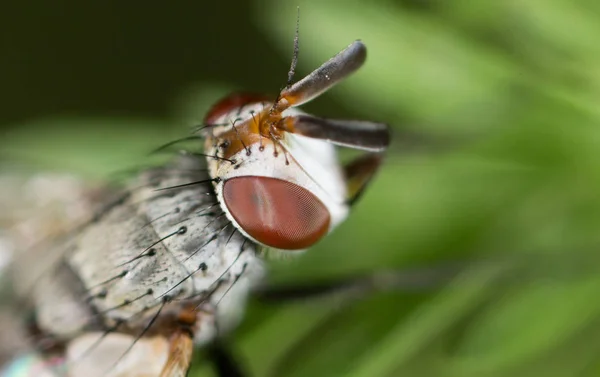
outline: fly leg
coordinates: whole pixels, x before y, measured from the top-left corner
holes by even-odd
[[[187,377],[193,358],[194,350],[194,342],[193,337],[197,327],[202,325],[198,321],[197,309],[195,305],[191,305],[180,311],[177,320],[178,326],[174,333],[170,336],[169,355],[167,361],[159,377]],[[243,370],[236,360],[230,349],[223,343],[218,340],[216,340],[206,346],[207,359],[211,362],[215,372],[220,377],[243,377],[247,375]]]
[[[184,329],[180,329],[171,336],[169,347],[169,355],[166,363],[159,377],[185,377],[188,373],[192,359],[194,345],[193,344],[192,334],[188,331]]]

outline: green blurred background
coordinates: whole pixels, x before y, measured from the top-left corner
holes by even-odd
[[[246,0],[238,2],[109,2],[39,1],[4,4],[0,17],[0,79],[3,95],[0,116],[0,157],[5,168],[30,167],[73,171],[95,180],[137,162],[154,146],[186,134],[199,121],[210,104],[229,91],[242,89],[275,94],[285,82],[291,56],[297,4],[301,8],[299,78],[357,38],[363,39],[369,49],[367,64],[360,72],[305,108],[327,117],[371,119],[392,124],[396,135],[386,165],[350,218],[340,229],[296,262],[272,262],[274,284],[311,283],[376,271],[416,269],[418,278],[408,279],[403,290],[365,295],[360,300],[339,298],[289,304],[251,303],[245,322],[229,341],[253,376],[595,376],[600,374],[600,280],[598,255],[600,215],[600,3],[595,1],[539,0],[467,1],[463,0],[311,1]],[[190,376],[211,376],[210,369],[200,355]],[[448,266],[461,270],[455,278],[445,279]]]

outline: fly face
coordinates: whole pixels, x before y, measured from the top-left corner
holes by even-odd
[[[193,345],[202,345],[213,341],[239,321],[247,298],[265,273],[259,246],[283,250],[302,250],[310,247],[341,223],[380,165],[381,156],[390,141],[387,125],[369,122],[328,120],[306,114],[295,108],[317,96],[359,68],[366,58],[366,46],[356,41],[302,80],[288,84],[275,100],[249,95],[233,95],[216,104],[207,115],[201,133],[205,140],[204,160],[196,153],[185,153],[169,165],[143,172],[120,199],[110,204],[86,225],[77,229],[64,239],[42,247],[49,260],[39,264],[45,268],[33,279],[20,279],[32,272],[28,257],[14,267],[18,277],[17,288],[35,310],[35,328],[53,347],[53,355],[64,359],[68,375],[184,375],[189,366]],[[344,165],[338,161],[336,145],[366,151],[364,155]],[[144,363],[148,348],[155,350],[152,363]],[[294,72],[296,57],[289,75]]]
[[[273,102],[261,96],[235,95],[225,98],[214,106],[205,119],[206,126],[202,131],[206,137],[205,149],[218,200],[230,221],[247,237],[267,247],[286,250],[300,250],[310,247],[341,223],[348,216],[349,206],[358,196],[379,165],[380,155],[389,144],[389,133],[386,125],[368,122],[327,120],[308,115],[294,108],[311,100],[360,67],[366,58],[366,47],[362,42],[356,41],[302,80],[285,88]],[[336,144],[370,153],[344,167],[340,165],[335,148]]]
[[[348,209],[344,200],[346,193],[342,172],[332,146],[328,144],[273,130],[280,135],[260,134],[258,118],[264,117],[273,103],[257,102],[243,106],[249,109],[239,114],[247,118],[228,119],[239,112],[235,109],[220,117],[217,122],[236,122],[234,129],[206,138],[210,155],[215,154],[221,158],[210,161],[211,174],[220,179],[215,184],[215,190],[229,218],[248,237],[267,246],[280,249],[304,249],[312,245],[346,217]],[[242,150],[236,149],[243,141]],[[298,113],[294,109],[285,112]],[[240,142],[236,144],[239,135]]]

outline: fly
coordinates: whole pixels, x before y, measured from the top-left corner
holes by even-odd
[[[234,328],[241,318],[245,302],[265,276],[264,256],[269,252],[296,254],[313,246],[343,222],[379,167],[390,140],[388,127],[384,124],[365,121],[329,120],[304,113],[297,108],[315,98],[360,68],[366,59],[366,45],[357,40],[300,81],[292,82],[299,50],[296,37],[293,60],[286,86],[275,99],[251,94],[234,94],[218,102],[208,113],[200,130],[187,140],[204,139],[204,144],[181,153],[167,165],[142,172],[119,198],[108,205],[84,226],[77,228],[65,237],[34,248],[37,269],[32,267],[32,257],[19,258],[13,269],[15,290],[25,306],[33,309],[35,315],[29,327],[32,339],[44,347],[40,352],[54,374],[70,376],[184,376],[189,369],[194,349],[207,344]],[[361,156],[344,165],[338,159],[337,146],[363,151]],[[217,365],[225,376],[226,367]]]

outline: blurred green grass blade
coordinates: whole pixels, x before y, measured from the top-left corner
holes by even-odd
[[[240,349],[244,352],[248,369],[256,376],[268,376],[280,358],[293,347],[297,340],[327,318],[340,305],[333,300],[326,303],[319,302],[307,303],[296,303],[277,308],[277,306],[272,307],[275,313],[266,320],[255,326],[244,333],[239,342]]]
[[[419,354],[428,343],[433,341],[487,298],[496,280],[505,270],[505,265],[490,265],[483,268],[474,269],[464,273],[438,295],[412,313],[411,317],[391,328],[385,338],[373,347],[369,353],[361,359],[355,370],[348,374],[349,377],[385,376],[392,376],[396,371],[401,370],[403,364],[407,363]]]
[[[539,357],[551,351],[588,326],[592,320],[600,315],[600,303],[596,298],[600,288],[600,280],[597,273],[593,276],[586,275],[579,279],[567,281],[563,280],[543,279],[528,285],[520,285],[498,297],[469,326],[460,344],[454,352],[457,362],[461,364],[461,370],[473,370],[473,374],[505,370]]]
[[[535,33],[551,42],[554,46],[585,58],[600,58],[600,47],[597,42],[596,36],[600,34],[600,24],[598,24],[598,15],[589,11],[587,6],[583,6],[579,3],[566,0],[532,0],[534,1],[522,2],[512,1],[513,13],[519,16],[522,27],[528,27],[532,33]]]
[[[284,357],[280,358],[269,376],[294,377],[315,375],[338,376],[345,376],[356,367],[355,362],[374,347],[386,336],[388,329],[407,317],[411,311],[423,301],[423,297],[404,297],[395,293],[383,295],[379,295],[353,303],[348,302],[341,306],[324,321],[296,341],[293,347],[287,350]]]
[[[520,53],[531,59],[538,59],[541,52],[543,57],[548,57],[543,51],[554,49],[556,53],[570,52],[565,57],[576,55],[587,58],[598,57],[600,49],[594,36],[600,32],[600,27],[597,22],[598,18],[598,12],[590,12],[591,7],[597,7],[596,2],[576,2],[565,0],[548,0],[487,2],[475,3],[465,0],[449,2],[436,0],[433,7],[435,11],[441,13],[440,22],[450,19],[457,28],[465,28],[473,34],[484,33],[484,36],[490,37],[493,31],[495,38],[503,38],[502,44],[508,48],[518,49]],[[481,35],[472,35],[475,39]],[[490,39],[490,43],[496,42]]]

